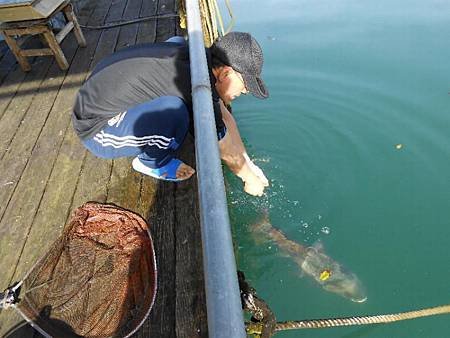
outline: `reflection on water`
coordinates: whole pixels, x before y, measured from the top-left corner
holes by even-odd
[[[234,105],[235,115],[249,152],[270,179],[271,186],[263,198],[255,198],[244,194],[237,179],[227,174],[228,195],[239,267],[258,291],[270,304],[280,320],[386,313],[447,303],[448,281],[450,270],[448,247],[450,210],[450,114],[450,46],[447,42],[450,35],[450,1],[374,2],[347,1],[267,1],[264,6],[255,6],[255,0],[232,2],[238,25],[234,29],[253,32],[265,51],[264,78],[272,96],[264,102],[250,97],[240,98]],[[266,208],[270,211],[271,220],[292,240],[308,246],[321,239],[331,256],[356,271],[367,288],[368,300],[365,304],[353,304],[317,288],[297,272],[294,264],[269,242],[254,244],[250,227]],[[448,316],[370,329],[344,328],[332,330],[333,337],[399,337],[442,337],[448,335]],[[308,332],[308,337],[329,337],[331,330]],[[300,333],[290,332],[278,336],[297,337]]]

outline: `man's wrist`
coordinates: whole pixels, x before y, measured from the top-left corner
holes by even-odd
[[[243,165],[236,173],[236,175],[242,179],[242,181],[246,182],[255,177],[252,176],[256,176],[251,169],[246,160],[243,164]]]

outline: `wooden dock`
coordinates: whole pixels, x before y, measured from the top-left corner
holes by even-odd
[[[53,58],[40,56],[32,60],[32,70],[28,73],[22,72],[10,51],[0,56],[0,267],[0,291],[20,280],[59,235],[74,209],[88,201],[113,203],[142,215],[150,224],[157,257],[158,287],[156,302],[149,317],[135,337],[207,337],[207,330],[196,178],[177,184],[157,181],[134,172],[131,167],[131,159],[106,160],[95,158],[85,150],[72,129],[70,118],[74,97],[91,70],[104,56],[130,45],[164,40],[180,32],[177,18],[164,18],[119,27],[100,30],[83,29],[87,42],[87,48],[79,48],[72,33],[61,45],[70,66],[67,71],[61,71]],[[176,0],[81,0],[85,5],[77,12],[80,24],[94,26],[146,16],[176,12]],[[40,337],[12,309],[0,311],[0,337]],[[189,165],[195,166],[192,138],[183,146],[182,157]]]

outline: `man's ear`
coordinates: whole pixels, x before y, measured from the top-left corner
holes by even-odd
[[[228,66],[224,65],[226,66],[221,66],[218,72],[217,80],[222,81],[233,71],[232,67]]]

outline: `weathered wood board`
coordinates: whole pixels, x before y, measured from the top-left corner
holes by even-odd
[[[83,30],[88,44],[86,48],[79,48],[71,35],[61,44],[70,66],[67,71],[61,71],[53,58],[37,58],[30,73],[24,74],[7,54],[0,61],[0,99],[0,170],[3,174],[0,180],[0,266],[4,272],[0,275],[0,289],[22,278],[38,258],[42,256],[60,233],[74,209],[87,201],[93,201],[113,203],[139,213],[149,221],[156,251],[158,268],[158,293],[152,313],[134,337],[207,337],[207,330],[196,178],[179,184],[162,182],[141,175],[132,170],[129,159],[104,160],[96,158],[86,151],[72,129],[70,122],[70,113],[76,92],[96,64],[105,56],[115,51],[137,43],[150,43],[164,40],[180,32],[176,18],[161,18],[124,26],[100,30]],[[176,0],[109,0],[83,1],[87,4],[78,14],[80,23],[94,26],[117,21],[175,12]],[[17,337],[36,337],[40,336],[12,311],[1,311],[0,316],[0,336]],[[195,166],[192,137],[182,147],[182,159]]]

